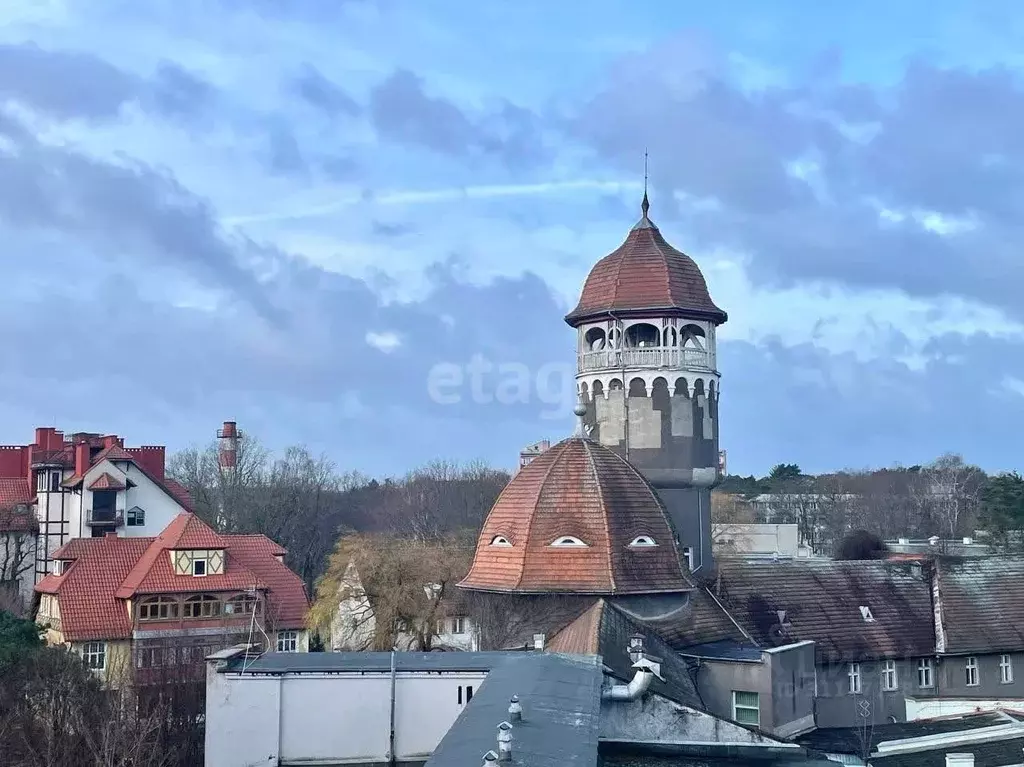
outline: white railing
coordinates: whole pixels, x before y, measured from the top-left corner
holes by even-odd
[[[707,351],[692,349],[666,348],[626,348],[583,353],[579,355],[579,371],[584,372],[602,370],[646,368],[650,369],[665,368],[684,368],[706,370],[713,370],[713,360]]]

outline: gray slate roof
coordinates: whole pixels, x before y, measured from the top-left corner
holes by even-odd
[[[501,763],[503,767],[596,767],[598,758],[598,740],[603,672],[597,657],[590,656],[520,653],[508,656],[505,661],[495,666],[426,763],[426,767],[479,767],[488,751],[497,751],[497,725],[509,719],[508,711],[511,695],[518,695],[523,710],[522,721],[512,724],[512,761]]]
[[[719,597],[739,623],[764,647],[812,639],[816,644],[816,658],[819,663],[933,655],[935,651],[931,590],[927,570],[913,563],[902,561],[859,561],[797,560],[770,562],[723,558],[718,564],[720,572]],[[778,610],[784,610],[789,625],[781,639],[777,636]],[[865,621],[859,606],[869,607],[873,621]]]
[[[945,767],[946,753],[972,753],[975,759],[973,767],[1016,767],[1024,761],[1024,738],[1007,739],[1007,740],[973,743],[921,752],[896,754],[884,757],[872,757],[871,764],[875,767]]]
[[[957,557],[940,557],[935,562],[940,620],[937,630],[940,649],[945,653],[956,654],[1011,652],[1024,650],[1024,557],[961,558]]]
[[[333,673],[389,672],[391,667],[391,652],[344,652],[282,653],[274,652],[263,654],[245,665],[245,673],[276,675],[292,673]],[[408,672],[415,671],[486,672],[511,658],[522,657],[524,652],[398,652],[394,653],[396,670]],[[244,661],[237,657],[226,666],[225,671],[237,673],[242,671]]]

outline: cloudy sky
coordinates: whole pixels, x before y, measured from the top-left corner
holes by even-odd
[[[645,147],[650,150],[652,215],[670,241],[696,258],[729,322],[720,331],[722,441],[733,472],[761,473],[777,461],[795,461],[807,470],[923,462],[952,450],[990,469],[1021,468],[1024,457],[1024,103],[1024,14],[1016,2],[838,3],[744,0],[714,6],[665,0],[572,2],[433,0],[0,0],[0,420],[7,443],[25,442],[36,424],[120,433],[131,443],[165,443],[172,449],[208,440],[223,419],[234,419],[273,448],[302,442],[351,469],[394,475],[437,457],[512,465],[522,444],[566,434],[575,338],[563,321],[591,264],[619,244],[638,215]],[[468,372],[440,402],[430,383],[453,366]]]

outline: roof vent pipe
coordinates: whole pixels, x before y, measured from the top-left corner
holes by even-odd
[[[660,664],[647,658],[642,658],[631,666],[636,670],[633,679],[627,684],[613,685],[602,690],[602,699],[607,700],[627,701],[639,699],[649,688],[655,677],[664,681],[660,673]]]
[[[946,767],[973,767],[975,763],[974,754],[972,753],[946,753]]]
[[[495,767],[498,760],[498,756],[493,750],[486,752],[483,758],[483,767]]]
[[[518,722],[522,720],[522,708],[517,695],[512,695],[508,711],[510,721],[514,722]]]
[[[539,633],[533,635],[533,644],[534,650],[543,651],[545,646],[545,634]]]
[[[501,762],[507,762],[512,760],[512,738],[511,734],[512,726],[509,722],[501,722],[498,726],[497,738],[498,744],[498,760]]]

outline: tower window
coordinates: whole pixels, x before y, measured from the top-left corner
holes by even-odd
[[[629,546],[633,548],[653,547],[657,545],[655,541],[651,536],[643,535],[638,535],[630,542]]]
[[[577,537],[571,536],[560,536],[553,541],[551,545],[557,547],[587,547],[587,544]]]
[[[61,483],[61,472],[55,471],[50,473],[50,486],[49,488],[51,492],[59,492]]]

